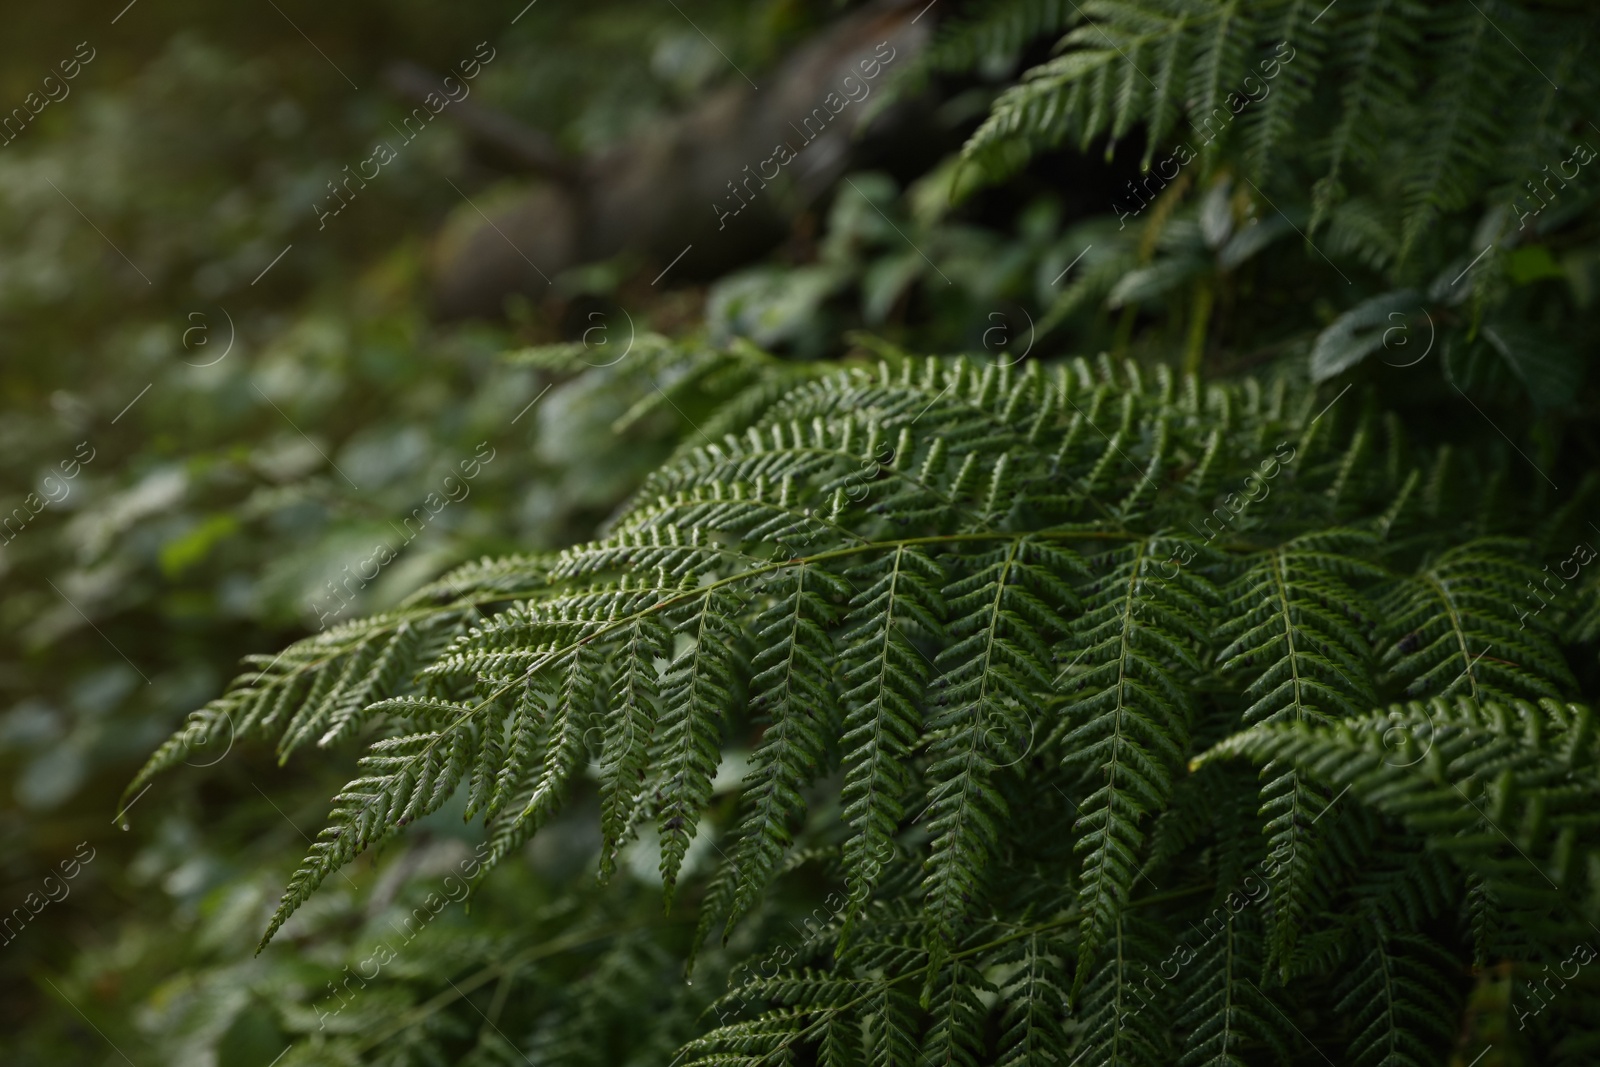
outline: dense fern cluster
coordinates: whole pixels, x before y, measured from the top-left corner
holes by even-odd
[[[1572,249],[1592,242],[1592,214],[1600,188],[1589,165],[1600,142],[1600,81],[1581,57],[1600,29],[1592,4],[1515,0],[1431,4],[1403,0],[1005,0],[954,21],[926,62],[932,68],[961,71],[1014,61],[1027,49],[1054,41],[1055,53],[1001,92],[962,157],[990,179],[1007,178],[1039,151],[1061,147],[1114,154],[1127,142],[1142,147],[1137,171],[1098,211],[1117,225],[1083,230],[1069,257],[1094,248],[1047,317],[1051,325],[1090,304],[1155,308],[1187,327],[1190,368],[1225,310],[1240,304],[1223,344],[1310,353],[1314,379],[1331,379],[1385,348],[1390,362],[1406,366],[1437,350],[1453,386],[1488,394],[1523,390],[1539,407],[1570,407],[1584,380],[1588,283]],[[1343,314],[1314,324],[1297,311],[1276,320],[1236,271],[1268,245],[1285,239],[1302,245],[1298,273],[1322,282],[1310,290]]]
[[[1085,147],[1104,134],[1115,142],[1144,127],[1146,167],[1170,141],[1190,141],[1197,152],[1231,142],[1257,178],[1298,158],[1316,165],[1316,214],[1319,218],[1379,176],[1393,174],[1405,221],[1396,250],[1411,249],[1441,214],[1465,207],[1483,185],[1498,188],[1536,212],[1545,199],[1529,200],[1526,185],[1543,180],[1544,168],[1571,155],[1572,140],[1593,133],[1584,124],[1600,86],[1579,58],[1597,26],[1584,5],[1506,2],[1431,5],[1405,0],[1353,0],[1331,5],[1302,0],[1202,2],[1198,0],[1061,3],[1054,0],[1015,0],[997,6],[949,36],[935,62],[961,68],[996,50],[1015,51],[1042,34],[1066,31],[1061,55],[1035,68],[1000,98],[988,120],[968,144],[969,157],[1003,165],[1023,152],[1069,141]]]
[[[1534,1013],[1535,984],[1600,917],[1599,743],[1572,669],[1594,655],[1574,621],[1596,613],[1595,573],[1584,574],[1544,613],[1527,614],[1527,588],[1574,538],[1590,484],[1535,529],[1519,517],[1550,504],[1497,449],[1428,448],[1355,396],[1334,405],[1287,381],[1221,386],[1106,361],[1005,367],[889,355],[879,364],[788,371],[774,390],[756,355],[671,358],[658,346],[633,368],[653,382],[699,382],[726,402],[589,545],[459,568],[395,610],[326,630],[253,667],[154,756],[130,789],[181,759],[196,735],[276,736],[280,752],[364,736],[370,748],[285,895],[267,938],[339,868],[457,796],[487,825],[486,872],[509,859],[579,793],[598,798],[602,880],[631,840],[654,831],[668,903],[699,908],[699,940],[738,929],[796,863],[819,862],[846,886],[818,935],[747,977],[680,1053],[693,1062],[1172,1064],[1304,1061],[1312,1047],[1339,1064],[1436,1064],[1451,1047],[1471,1057],[1524,1013],[1517,1040],[1549,1063],[1585,1063],[1600,996],[1587,973]],[[750,751],[737,814],[707,817],[719,764],[730,750]],[[713,846],[708,879],[687,876],[685,859],[698,841]]]

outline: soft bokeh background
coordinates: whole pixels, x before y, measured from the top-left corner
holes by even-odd
[[[278,649],[336,603],[326,584],[359,562],[486,440],[496,457],[347,612],[391,602],[461,558],[566,541],[586,531],[630,485],[662,433],[645,426],[625,442],[609,426],[628,405],[583,383],[555,390],[513,425],[544,383],[495,357],[521,340],[559,338],[561,307],[527,307],[520,323],[432,323],[426,280],[429,242],[461,200],[446,178],[477,194],[516,177],[475,162],[458,129],[435,124],[328,230],[318,233],[310,203],[407,105],[383,88],[381,68],[397,58],[446,69],[488,39],[499,53],[476,83],[481,97],[528,115],[574,150],[621,137],[691,98],[709,79],[705,41],[666,5],[541,3],[513,27],[515,11],[413,3],[219,5],[140,0],[111,25],[116,7],[67,2],[11,11],[0,50],[0,99],[18,105],[83,41],[94,58],[0,155],[0,491],[7,514],[33,491],[55,498],[0,548],[0,893],[7,910],[56,895],[0,948],[0,1041],[13,1063],[268,1064],[287,1045],[278,1016],[259,1006],[264,987],[299,981],[307,1004],[344,965],[337,946],[383,909],[353,894],[311,921],[330,935],[320,960],[291,947],[251,960],[264,906],[270,905],[341,776],[312,760],[281,770],[266,750],[197,749],[193,769],[136,801],[127,832],[112,825],[121,788],[156,743],[227,682],[241,654]],[[757,65],[818,18],[802,5],[702,5],[696,18]],[[454,822],[409,862],[449,868]],[[700,298],[676,291],[659,300],[663,317],[682,317]],[[43,480],[74,454],[93,457],[69,482]],[[76,854],[94,857],[67,883],[44,881]],[[536,883],[499,922],[538,911]],[[251,280],[291,241],[294,249],[254,286]]]

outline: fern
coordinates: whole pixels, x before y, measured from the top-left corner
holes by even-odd
[[[1045,933],[1032,933],[1026,938],[1004,947],[989,961],[991,967],[1008,969],[1011,974],[998,982],[1004,1001],[1001,1023],[999,1067],[1039,1064],[1060,1064],[1064,1062],[1058,1052],[1069,1045],[1060,1012],[1066,997],[1064,964],[1069,955],[1069,947]]]
[[[1412,936],[1394,937],[1376,929],[1368,938],[1371,947],[1364,957],[1355,961],[1335,1009],[1351,1014],[1354,1032],[1347,1054],[1348,1062],[1359,1067],[1382,1065],[1417,1067],[1437,1062],[1439,1051],[1451,1035],[1451,1029],[1440,1022],[1454,1014],[1458,995],[1450,979],[1455,962],[1423,938]]]
[[[1331,6],[1299,1],[1204,4],[1166,0],[1088,0],[1065,16],[1077,25],[1058,42],[1062,54],[1026,72],[1020,82],[997,97],[988,119],[966,144],[965,155],[999,177],[1034,151],[1064,143],[1084,144],[1110,131],[1114,143],[1133,121],[1147,125],[1150,142],[1141,170],[1179,127],[1175,116],[1187,112],[1191,147],[1214,155],[1228,147],[1237,114],[1245,132],[1238,152],[1257,182],[1308,151],[1329,162],[1315,197],[1317,223],[1343,198],[1356,170],[1369,177],[1381,165],[1378,149],[1403,128],[1427,131],[1418,151],[1408,153],[1402,183],[1406,191],[1402,247],[1409,250],[1432,220],[1464,206],[1472,193],[1512,178],[1498,166],[1527,169],[1531,147],[1564,143],[1556,132],[1582,112],[1557,105],[1546,71],[1570,73],[1564,90],[1592,103],[1594,86],[1570,67],[1570,42],[1593,31],[1593,14],[1577,9],[1528,11],[1530,5],[1505,2],[1434,9],[1405,0],[1352,0]],[[1021,5],[950,29],[936,53],[944,67],[971,67],[997,42],[1015,50],[1023,33],[1050,34],[1065,26],[1054,5]],[[1136,81],[1139,91],[1125,91],[1115,112],[1104,103],[1105,84]],[[1329,106],[1313,107],[1323,85],[1339,87]],[[1497,100],[1526,100],[1535,106],[1510,108],[1492,106]]]
[[[662,878],[669,906],[678,871],[711,793],[711,784],[721,752],[723,710],[732,703],[734,686],[733,639],[731,601],[712,585],[694,599],[692,612],[684,619],[681,631],[689,637],[689,647],[673,661],[662,681],[663,706],[659,752],[655,758],[658,780],[655,796],[658,807]]]
[[[1525,626],[1518,617],[1518,602],[1526,602],[1526,586],[1542,575],[1507,551],[1520,547],[1488,539],[1453,548],[1419,571],[1413,580],[1396,586],[1383,607],[1391,643],[1382,656],[1391,679],[1407,681],[1407,695],[1463,693],[1475,699],[1556,696],[1573,686],[1570,671],[1555,648],[1545,625]]]
[[[939,937],[952,939],[975,894],[983,867],[995,852],[1006,811],[993,780],[1002,759],[1015,763],[1005,741],[1025,735],[1042,710],[1037,694],[1051,687],[1049,637],[1078,598],[1059,576],[1084,572],[1076,557],[1060,550],[1019,540],[978,557],[968,566],[972,574],[944,590],[943,599],[954,620],[947,626],[952,639],[935,663],[942,671],[938,704],[951,708],[929,723],[928,810],[927,829],[933,836],[925,886]]]
[[[1279,1061],[1287,1060],[1290,1038],[1281,1016],[1254,982],[1261,963],[1255,956],[1260,940],[1248,929],[1249,917],[1229,915],[1221,932],[1203,947],[1188,979],[1185,1001],[1177,1022],[1189,1032],[1181,1063],[1208,1065],[1235,1065],[1250,1062],[1245,1053],[1266,1045]]]
[[[1236,669],[1251,678],[1244,691],[1256,700],[1243,714],[1243,725],[1262,723],[1322,723],[1357,714],[1376,702],[1370,651],[1361,627],[1374,613],[1347,583],[1347,577],[1372,578],[1382,574],[1371,565],[1337,551],[1365,540],[1359,533],[1338,530],[1302,536],[1268,553],[1229,588],[1231,617],[1220,633],[1232,641],[1219,654],[1222,670]],[[1292,950],[1294,938],[1319,901],[1315,824],[1326,811],[1328,797],[1312,788],[1296,770],[1270,763],[1262,771],[1261,807],[1271,853],[1285,857],[1270,876],[1275,914],[1271,942],[1273,956],[1280,959]]]
[[[610,521],[601,540],[557,552],[459,568],[392,611],[314,635],[252,668],[195,721],[295,748],[376,735],[269,923],[269,940],[328,876],[458,798],[486,835],[482,880],[552,822],[599,819],[598,870],[607,879],[652,822],[668,906],[699,912],[688,948],[706,968],[763,933],[770,899],[803,889],[812,863],[843,883],[814,925],[684,1036],[680,1056],[704,1063],[1230,1063],[1297,1056],[1287,1022],[1362,1062],[1422,1056],[1460,1007],[1444,958],[1527,953],[1560,921],[1595,918],[1595,736],[1568,663],[1574,647],[1553,621],[1588,611],[1581,595],[1523,626],[1514,599],[1538,575],[1529,541],[1503,535],[1523,493],[1491,450],[1402,447],[1397,422],[1351,404],[1339,410],[1289,380],[1211,386],[1107,359],[1000,367],[900,357],[806,374],[756,403],[734,388],[726,435],[679,450]],[[1354,966],[1365,983],[1381,967],[1394,981],[1348,1028],[1326,994]],[[715,800],[713,780],[731,748],[751,753],[737,799]],[[185,756],[183,733],[158,750],[136,785]],[[1430,701],[1372,711],[1395,693]],[[1365,984],[1338,994],[1372,1003]]]
[[[1346,166],[1368,167],[1377,161],[1381,135],[1380,119],[1408,106],[1416,75],[1414,66],[1403,61],[1409,50],[1420,46],[1420,30],[1428,14],[1421,6],[1409,0],[1365,0],[1343,15],[1349,24],[1347,77],[1340,89],[1340,113],[1325,138],[1321,153],[1328,158],[1327,173],[1317,182],[1312,229],[1330,208],[1344,198]]]
[[[1077,1009],[1079,1024],[1077,1055],[1081,1062],[1105,1065],[1122,1064],[1139,1067],[1170,1063],[1170,1039],[1159,1015],[1163,1006],[1152,1002],[1154,995],[1148,977],[1161,955],[1151,931],[1131,916],[1120,916],[1106,933],[1107,959],[1085,982]]]
[[[1259,271],[1249,261],[1286,235],[1299,238],[1300,262],[1325,275],[1345,313],[1324,326],[1311,351],[1314,377],[1341,375],[1377,350],[1394,366],[1411,366],[1435,351],[1452,351],[1449,380],[1482,408],[1504,387],[1518,388],[1540,408],[1568,408],[1582,385],[1580,300],[1565,305],[1563,331],[1528,287],[1535,262],[1549,278],[1564,273],[1549,255],[1553,241],[1581,240],[1589,193],[1575,179],[1600,102],[1600,83],[1580,57],[1600,26],[1591,6],[1518,0],[1431,6],[1410,0],[1217,0],[1085,0],[1064,13],[1044,3],[953,24],[937,51],[945,68],[977,66],[991,39],[1013,44],[1025,28],[1056,48],[1000,92],[960,159],[979,174],[956,184],[962,194],[1012,175],[1042,151],[1103,151],[1108,158],[1142,133],[1143,153],[1123,187],[1057,247],[1069,258],[1085,247],[1096,256],[1064,291],[1040,284],[1047,333],[1070,317],[1118,354],[1149,342],[1132,337],[1136,319],[1103,314],[1133,305],[1160,307],[1164,337],[1188,333],[1185,368],[1198,367],[1205,354],[1246,344],[1276,355],[1304,353],[1306,321],[1256,297],[1259,284],[1293,261],[1281,250]],[[1214,316],[1214,309],[1248,307],[1242,320]]]
[[[1154,538],[1109,553],[1112,563],[1087,600],[1080,636],[1081,673],[1066,679],[1071,688],[1085,693],[1074,705],[1082,722],[1063,739],[1067,766],[1089,765],[1093,790],[1080,806],[1078,847],[1084,858],[1079,902],[1089,921],[1080,949],[1080,977],[1128,898],[1144,836],[1138,827],[1140,814],[1163,809],[1171,792],[1172,771],[1187,744],[1190,699],[1178,671],[1200,672],[1201,665],[1191,646],[1204,629],[1206,601],[1215,595],[1200,578],[1180,573],[1178,581],[1153,581],[1165,542]]]
[[[1463,696],[1452,702],[1439,698],[1318,728],[1274,726],[1236,735],[1200,758],[1200,762],[1236,754],[1256,759],[1284,759],[1330,786],[1347,787],[1359,798],[1400,820],[1452,860],[1486,879],[1492,889],[1511,900],[1562,901],[1567,908],[1594,908],[1596,871],[1588,860],[1599,819],[1584,800],[1597,785],[1593,767],[1596,740],[1589,710],[1552,701],[1479,705]]]
[[[756,620],[755,642],[759,650],[752,665],[752,706],[763,709],[770,722],[753,757],[755,768],[746,780],[748,807],[729,871],[739,880],[726,917],[731,927],[760,899],[792,842],[792,826],[806,810],[802,791],[824,770],[840,721],[839,704],[828,665],[818,650],[827,647],[826,630],[837,615],[826,593],[840,599],[848,586],[820,567],[801,567],[782,577],[772,607]],[[707,907],[703,922],[718,919],[717,909]]]

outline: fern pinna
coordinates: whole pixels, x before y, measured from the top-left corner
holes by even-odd
[[[1508,449],[1424,449],[1356,396],[1333,405],[1289,381],[1212,386],[1106,360],[1006,366],[895,356],[879,364],[793,371],[788,389],[753,398],[732,372],[724,436],[689,444],[655,473],[593,544],[459,568],[391,611],[317,633],[251,670],[195,717],[190,733],[226,719],[240,737],[277,735],[281,750],[376,735],[265,932],[268,940],[330,874],[461,793],[488,829],[486,872],[509,860],[577,794],[598,798],[601,875],[652,825],[669,907],[699,909],[699,940],[746,922],[798,862],[821,862],[846,888],[813,949],[731,992],[681,1054],[697,1063],[1223,1064],[1304,1061],[1310,1049],[1347,1064],[1440,1064],[1459,1044],[1475,985],[1493,967],[1527,985],[1600,915],[1595,732],[1571,666],[1581,646],[1562,627],[1593,612],[1592,588],[1530,618],[1516,593],[1539,572],[1535,552],[1578,526],[1575,510],[1540,530],[1517,530],[1518,516],[1544,507],[1542,481],[1507,477]],[[1598,1009],[1592,986],[1577,981],[1519,1040],[1558,1056],[1565,1025]],[[750,752],[739,809],[711,806],[718,766],[732,749]],[[184,756],[183,733],[154,754],[131,790]],[[684,862],[696,841],[715,846],[703,878]],[[618,378],[661,370],[660,352]]]

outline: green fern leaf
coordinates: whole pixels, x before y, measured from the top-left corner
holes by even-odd
[[[1173,765],[1182,760],[1192,701],[1182,679],[1202,672],[1198,652],[1207,640],[1215,589],[1201,577],[1182,572],[1168,580],[1159,566],[1177,540],[1152,537],[1106,553],[1106,566],[1083,597],[1084,609],[1068,648],[1076,670],[1062,685],[1075,700],[1070,711],[1077,725],[1062,741],[1064,767],[1089,771],[1096,786],[1081,804],[1077,826],[1083,866],[1079,902],[1084,914],[1078,984],[1129,895],[1144,834],[1137,826],[1143,817],[1163,809],[1171,793]]]
[[[643,789],[661,696],[657,660],[667,660],[671,650],[671,633],[661,619],[643,615],[627,625],[619,644],[620,661],[612,681],[610,706],[601,741],[601,827],[603,839],[599,874],[603,883],[614,873],[618,853],[634,829],[643,798]]]
[[[658,782],[655,792],[661,848],[660,868],[669,908],[681,865],[698,825],[700,815],[710,798],[712,780],[721,756],[722,726],[728,706],[732,705],[736,666],[733,647],[738,606],[731,596],[709,585],[703,594],[698,595],[678,631],[689,636],[691,645],[675,658],[661,682],[662,701],[660,751],[656,759]]]
[[[1407,696],[1464,694],[1478,700],[1558,696],[1577,687],[1547,630],[1536,618],[1527,626],[1528,607],[1540,602],[1528,596],[1529,586],[1545,576],[1520,561],[1524,546],[1505,539],[1483,539],[1451,549],[1420,569],[1413,580],[1397,585],[1380,606],[1390,644],[1381,658],[1391,680],[1405,682]]]
[[[906,761],[921,732],[921,703],[933,664],[916,642],[940,636],[944,611],[938,591],[946,579],[942,570],[931,558],[913,548],[902,546],[851,570],[847,576],[859,591],[852,597],[839,642],[846,689],[841,698],[846,710],[842,742],[845,772],[843,792],[844,818],[853,833],[845,848],[850,917],[854,918],[880,876],[883,857],[892,854],[892,838],[904,813],[904,798],[909,786]]]
[[[1184,1002],[1176,1021],[1188,1034],[1181,1062],[1188,1067],[1245,1067],[1257,1050],[1269,1050],[1279,1063],[1290,1059],[1281,1009],[1274,1007],[1254,982],[1260,970],[1261,933],[1248,914],[1235,914],[1231,909],[1220,921],[1221,929],[1202,944],[1183,977]]]
[[[791,825],[806,812],[802,790],[825,769],[831,739],[837,736],[840,714],[830,666],[823,653],[829,646],[827,633],[837,614],[832,601],[846,597],[850,587],[821,567],[802,564],[782,572],[771,592],[775,602],[756,619],[754,638],[758,648],[750,684],[752,706],[764,712],[770,722],[752,758],[753,769],[745,779],[743,802],[747,807],[729,869],[738,882],[726,917],[730,928],[763,896],[778,865],[792,843]],[[720,917],[713,907],[703,909],[702,932]]]
[[[933,836],[924,884],[933,918],[935,945],[950,942],[980,889],[981,870],[998,845],[999,825],[1007,813],[993,781],[998,768],[1021,758],[1013,752],[1021,738],[1033,736],[1042,710],[1036,695],[1050,687],[1050,640],[1066,628],[1060,621],[1062,612],[1077,607],[1077,597],[1063,579],[1088,574],[1077,556],[1052,547],[1019,540],[973,559],[968,575],[944,588],[942,596],[952,618],[946,627],[952,640],[935,661],[941,672],[939,705],[949,709],[932,717],[926,829]]]
[[[1356,1031],[1346,1055],[1351,1067],[1427,1067],[1438,1062],[1441,1051],[1454,1033],[1450,1022],[1459,1012],[1459,998],[1450,978],[1460,965],[1422,936],[1374,934],[1369,952],[1352,966],[1335,1010],[1351,1015]]]

